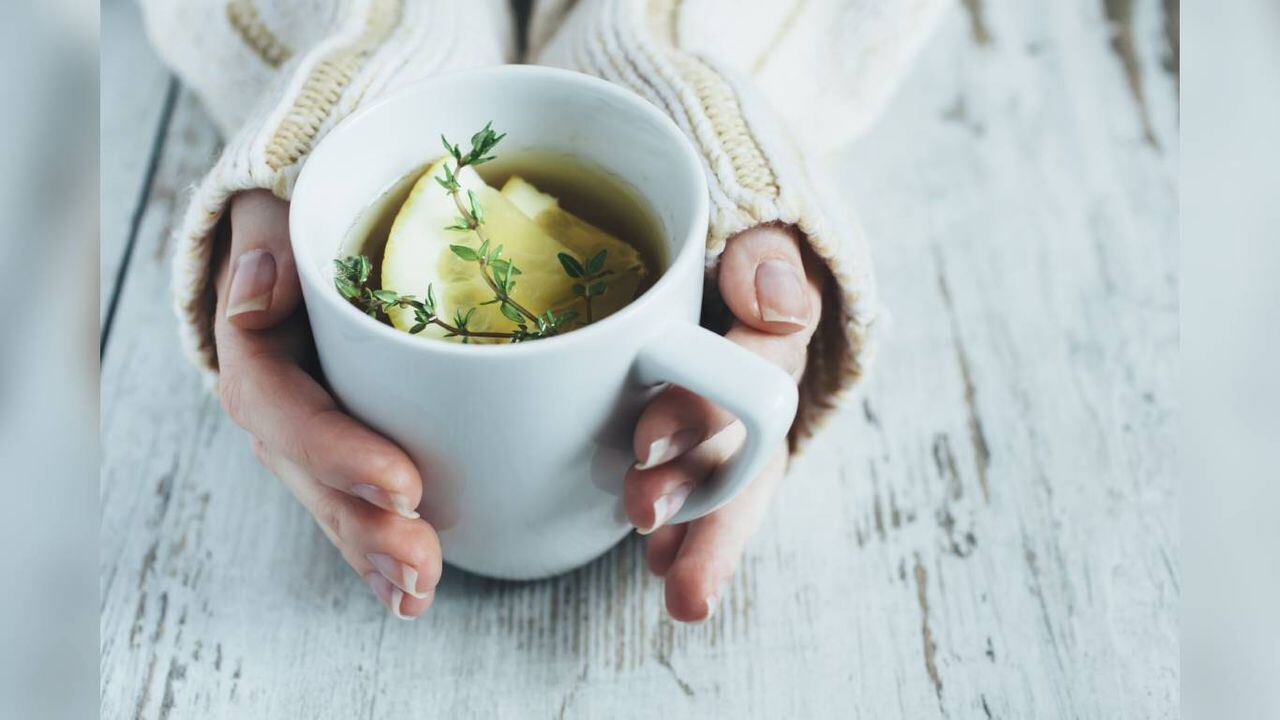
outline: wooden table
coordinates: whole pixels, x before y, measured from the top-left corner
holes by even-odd
[[[448,569],[434,609],[413,624],[390,619],[284,488],[256,465],[244,433],[227,419],[180,356],[168,296],[169,236],[191,185],[212,162],[220,142],[196,100],[153,58],[131,3],[103,5],[102,366],[102,705],[105,718],[568,717],[1170,717],[1178,714],[1178,540],[1174,490],[1178,319],[1177,103],[1176,2],[968,0],[956,5],[876,131],[834,161],[874,243],[882,293],[894,316],[874,373],[797,462],[729,591],[723,612],[703,626],[681,626],[664,617],[660,582],[647,574],[634,538],[585,568],[554,580],[523,584],[489,581]]]

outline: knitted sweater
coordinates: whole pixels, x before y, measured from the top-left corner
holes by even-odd
[[[212,329],[214,231],[236,191],[262,187],[287,200],[306,157],[331,127],[363,104],[416,79],[442,71],[525,60],[586,72],[628,87],[667,113],[693,142],[703,158],[712,202],[706,261],[711,274],[727,240],[742,230],[773,221],[797,226],[831,274],[800,388],[801,404],[792,434],[793,445],[812,431],[839,394],[866,371],[876,325],[877,301],[866,242],[844,199],[826,191],[805,160],[849,141],[870,126],[947,0],[796,0],[763,2],[732,0],[538,0],[528,22],[526,57],[517,59],[515,17],[503,0],[142,0],[149,35],[164,59],[199,96],[228,140],[219,160],[195,190],[177,234],[172,289],[184,345],[193,363],[215,380],[218,364]]]

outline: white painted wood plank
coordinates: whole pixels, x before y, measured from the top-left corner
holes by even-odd
[[[864,655],[870,687],[906,688],[907,709],[894,714],[876,697],[860,705],[870,716],[1167,717],[1177,715],[1177,530],[1173,489],[1177,321],[1176,134],[1172,82],[1161,70],[1143,75],[1159,150],[1147,144],[1120,58],[1111,51],[1102,5],[986,3],[987,47],[936,61],[961,27],[948,26],[883,124],[847,158],[852,189],[876,244],[882,286],[896,322],[866,396],[877,433],[867,434],[866,418],[845,414],[840,465],[864,484],[852,493],[870,560],[883,574],[859,579],[876,590],[853,594],[858,636],[885,636],[878,626],[892,617],[905,644],[910,627],[902,609],[916,606],[915,653],[902,646]],[[900,588],[885,598],[885,575],[896,575]],[[903,527],[890,519],[896,504]]]
[[[171,85],[170,74],[156,56],[144,33],[138,8],[134,0],[105,0],[101,5],[100,80],[101,225],[100,234],[100,325],[104,323],[131,231],[135,211],[143,200],[148,169],[155,151],[155,141],[167,109],[165,100]]]
[[[718,614],[705,626],[678,627],[663,616],[661,584],[644,573],[639,543],[628,542],[587,568],[544,583],[501,583],[447,570],[436,605],[414,624],[389,618],[279,483],[257,468],[241,431],[228,422],[180,357],[168,308],[166,236],[186,188],[212,160],[215,132],[188,95],[179,101],[103,367],[102,705],[104,717],[642,717],[1168,717],[1177,715],[1177,529],[1172,492],[1177,348],[1176,88],[1170,75],[1147,61],[1140,65],[1156,148],[1146,142],[1123,65],[1112,50],[1103,6],[989,1],[978,6],[989,43],[979,46],[962,10],[949,19],[878,130],[840,160],[841,173],[875,242],[882,291],[896,318],[872,378],[797,463]],[[1138,58],[1155,57],[1159,33],[1135,32]],[[1161,10],[1151,2],[1138,8],[1138,19]]]

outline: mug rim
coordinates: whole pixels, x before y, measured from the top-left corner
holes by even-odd
[[[289,215],[290,243],[301,282],[310,286],[321,303],[332,306],[337,314],[391,342],[411,344],[413,348],[421,351],[474,356],[481,354],[503,353],[513,357],[540,352],[553,352],[599,339],[622,323],[637,317],[679,282],[672,275],[680,268],[693,262],[692,256],[705,257],[705,237],[709,222],[709,193],[701,160],[689,139],[669,117],[646,99],[629,89],[593,76],[565,69],[530,65],[503,65],[491,67],[444,72],[410,83],[345,117],[319,142],[300,172],[291,201]],[[404,96],[424,92],[433,84],[463,76],[484,80],[507,75],[525,75],[535,79],[577,85],[592,93],[611,96],[646,117],[668,134],[679,157],[678,171],[689,175],[697,188],[690,225],[675,256],[654,283],[639,296],[610,316],[565,334],[528,342],[475,344],[435,341],[417,337],[369,317],[339,295],[314,260],[314,251],[298,240],[297,229],[306,225],[305,212],[310,188],[320,181],[315,179],[316,157],[326,157],[326,141],[354,131],[367,118],[380,112]],[[679,232],[671,232],[670,237],[680,239]]]

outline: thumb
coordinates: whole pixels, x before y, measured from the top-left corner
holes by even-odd
[[[753,227],[730,238],[721,258],[718,282],[722,298],[737,319],[752,328],[775,335],[786,335],[802,332],[811,333],[820,307],[820,295],[815,284],[808,279],[800,246],[803,237],[797,229],[791,226],[768,224]]]
[[[225,294],[223,305],[229,323],[244,329],[261,329],[273,326],[291,314],[300,300],[300,286],[290,243],[288,224],[288,203],[263,190],[254,190],[237,194],[232,200],[230,209],[231,247],[228,268],[229,279],[219,291]]]

